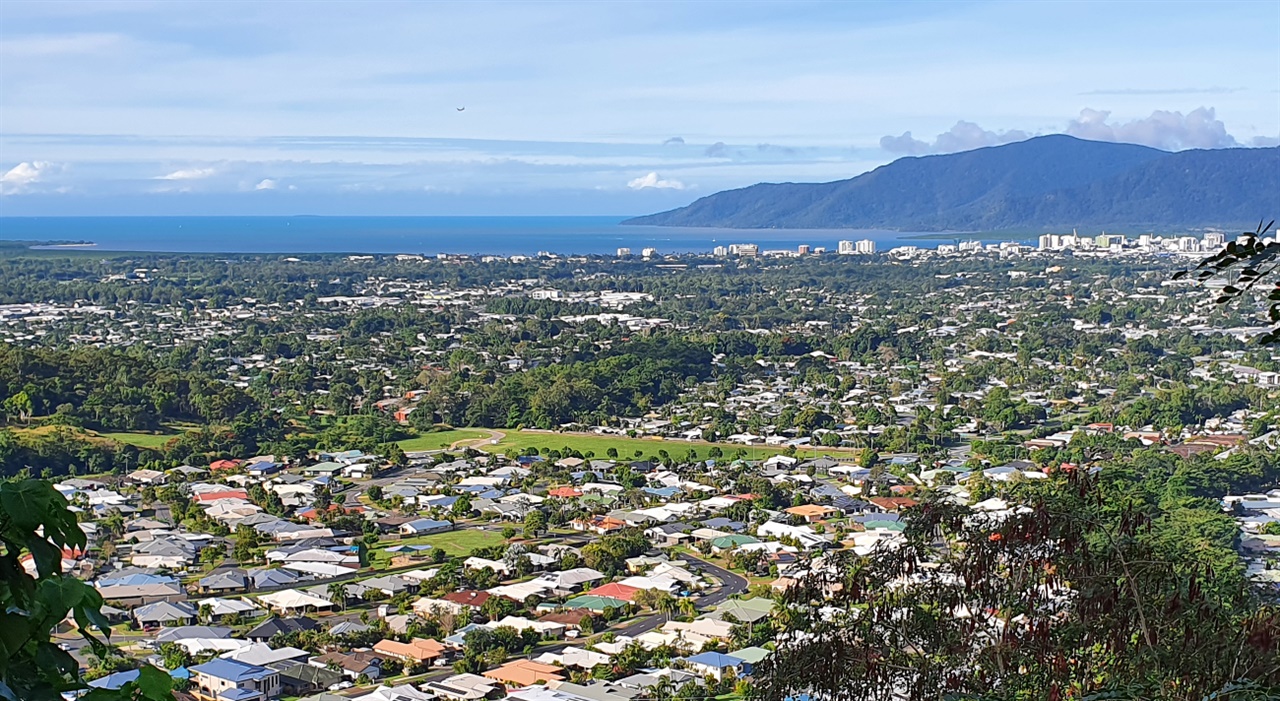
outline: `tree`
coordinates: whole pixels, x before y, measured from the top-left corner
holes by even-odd
[[[525,515],[523,533],[525,538],[530,539],[535,537],[546,530],[547,526],[547,517],[540,509],[533,509]]]
[[[5,551],[0,556],[0,663],[0,697],[25,701],[57,701],[63,692],[87,689],[73,657],[50,641],[55,627],[71,613],[78,631],[98,658],[111,657],[109,642],[110,623],[100,613],[103,600],[96,590],[82,581],[61,572],[61,552],[63,548],[84,549],[87,541],[65,499],[46,481],[24,480],[0,484],[0,539]],[[142,666],[138,680],[115,691],[94,690],[81,698],[91,701],[138,699],[165,701],[172,699],[170,676],[148,665]],[[21,562],[29,555],[34,560],[36,575],[27,574]],[[95,627],[106,639],[99,639],[90,629]]]
[[[17,419],[25,424],[31,416],[34,410],[32,401],[29,395],[26,391],[19,391],[19,392],[5,399],[3,403],[3,408],[5,413],[8,417]]]
[[[175,643],[167,642],[161,644],[158,649],[166,669],[172,670],[192,664],[192,658],[185,648]]]
[[[1280,683],[1280,608],[1251,587],[1232,545],[1239,529],[1214,501],[1182,498],[1161,479],[1143,481],[1124,465],[1106,465],[1097,477],[1082,469],[1023,486],[1022,509],[999,521],[976,516],[974,510],[931,495],[909,513],[902,546],[859,557],[846,551],[829,555],[827,563],[784,594],[777,616],[782,627],[776,652],[756,670],[759,698],[782,698],[804,692],[820,698],[898,699],[977,698],[1102,698],[1191,700],[1205,698],[1262,699],[1261,687]],[[1226,694],[1233,686],[1258,693]]]
[[[331,582],[326,586],[326,591],[330,599],[333,603],[338,605],[345,611],[347,600],[346,584],[342,582]]]
[[[252,527],[242,524],[236,528],[235,537],[235,541],[233,553],[236,560],[243,564],[247,564],[253,562],[256,558],[255,548],[258,546],[258,538],[257,533]]]
[[[1181,279],[1193,273],[1196,280],[1203,282],[1216,278],[1226,283],[1214,303],[1221,305],[1232,303],[1255,289],[1266,294],[1269,321],[1274,325],[1271,331],[1258,337],[1258,344],[1280,344],[1280,274],[1280,241],[1265,242],[1264,238],[1276,224],[1273,220],[1264,225],[1261,221],[1254,232],[1243,232],[1237,240],[1227,244],[1222,251],[1202,261],[1193,270],[1182,270],[1174,275],[1174,279]]]

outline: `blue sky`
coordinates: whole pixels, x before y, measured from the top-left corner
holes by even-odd
[[[637,214],[678,206],[715,191],[765,181],[815,181],[850,177],[899,157],[960,150],[1055,132],[1176,149],[1271,145],[1280,139],[1280,1],[1199,3],[1114,2],[600,3],[74,2],[5,0],[0,6],[0,215],[103,214]]]

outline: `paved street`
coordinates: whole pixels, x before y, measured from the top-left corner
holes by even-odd
[[[722,584],[718,589],[699,598],[697,602],[700,608],[710,608],[718,605],[734,595],[744,593],[748,590],[749,582],[746,578],[704,560],[685,554],[680,554],[679,558],[690,564],[690,570],[701,571],[720,580]]]

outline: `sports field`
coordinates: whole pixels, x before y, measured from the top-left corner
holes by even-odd
[[[584,454],[593,453],[595,458],[606,459],[610,448],[616,449],[618,459],[640,459],[650,457],[660,457],[659,450],[664,450],[674,459],[684,459],[692,449],[699,460],[708,459],[711,448],[719,447],[723,457],[730,458],[740,453],[747,460],[762,459],[785,452],[782,447],[763,447],[728,444],[711,444],[678,440],[665,440],[611,436],[508,430],[497,445],[480,445],[479,450],[502,453],[512,448],[522,452],[530,448],[564,451],[566,447]],[[848,452],[819,447],[799,449],[796,457],[809,458],[827,454],[849,456]]]

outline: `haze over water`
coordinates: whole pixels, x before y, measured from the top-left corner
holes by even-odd
[[[631,248],[637,256],[644,247],[654,247],[661,253],[710,252],[716,246],[737,243],[757,243],[761,250],[794,249],[801,243],[834,251],[840,240],[873,239],[880,250],[903,245],[933,247],[953,240],[936,234],[885,231],[680,228],[620,225],[621,217],[296,217],[25,217],[0,219],[0,239],[36,241],[92,241],[95,250],[212,253],[382,253],[531,255],[544,251],[561,254],[614,254],[619,247]],[[954,240],[966,240],[975,237],[957,232]]]

